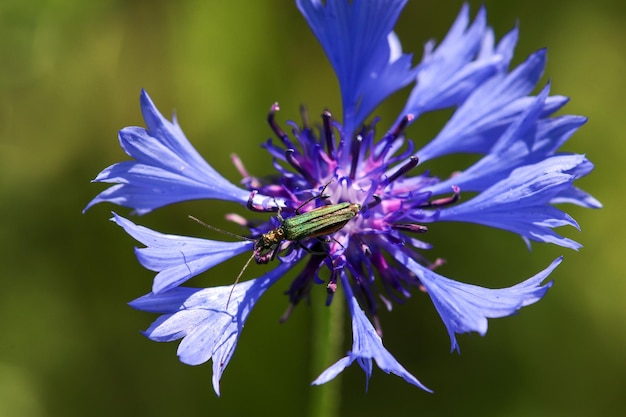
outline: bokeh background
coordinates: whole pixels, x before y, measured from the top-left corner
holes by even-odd
[[[298,120],[298,105],[306,103],[313,118],[325,108],[341,115],[337,82],[319,46],[292,2],[283,0],[234,2],[155,1],[1,0],[0,5],[0,222],[0,417],[256,415],[289,416],[307,414],[314,389],[308,385],[322,370],[311,368],[311,311],[301,305],[284,326],[276,322],[286,307],[286,279],[262,299],[251,316],[234,357],[223,378],[221,399],[211,389],[211,366],[188,367],[175,358],[177,343],[157,344],[140,335],[154,317],[131,309],[125,303],[149,291],[153,274],[137,264],[132,251],[135,242],[108,220],[111,209],[128,216],[128,210],[102,204],[81,215],[82,208],[105,186],[88,182],[103,168],[126,157],[117,144],[117,130],[128,125],[143,126],[137,98],[145,87],[165,115],[175,110],[186,134],[208,161],[234,183],[240,179],[229,158],[236,151],[254,175],[270,174],[270,159],[258,146],[272,134],[264,121],[271,102],[281,103],[280,121]],[[578,183],[606,205],[601,211],[567,207],[584,231],[562,230],[585,246],[578,252],[536,243],[530,253],[516,235],[475,226],[450,224],[432,225],[426,238],[436,246],[431,255],[448,259],[439,272],[456,279],[493,287],[509,286],[537,272],[562,253],[566,260],[553,274],[556,284],[543,301],[508,319],[491,320],[488,336],[460,335],[462,355],[450,354],[448,336],[429,299],[419,294],[382,317],[386,347],[436,394],[428,394],[376,369],[366,394],[364,373],[355,364],[331,385],[342,394],[342,416],[626,416],[626,299],[624,223],[626,54],[626,11],[621,1],[486,0],[489,19],[499,38],[518,22],[521,28],[515,65],[536,49],[548,47],[549,63],[542,84],[551,79],[553,93],[572,97],[564,113],[587,115],[590,120],[566,145],[566,150],[586,154],[597,165],[594,173]],[[397,27],[404,48],[420,59],[423,43],[431,37],[441,40],[461,7],[461,1],[434,2],[411,1]],[[188,213],[228,229],[222,214],[242,208],[203,200],[164,208],[134,221],[165,232],[206,236],[210,233],[187,219]],[[194,280],[192,285],[230,284],[245,260],[238,258]],[[429,115],[408,130],[417,144],[427,142],[450,114]],[[376,112],[389,124],[401,107],[407,92],[398,94]],[[432,167],[443,175],[460,168],[452,158]],[[253,277],[260,271],[251,268],[245,278]],[[481,2],[471,1],[473,16]]]

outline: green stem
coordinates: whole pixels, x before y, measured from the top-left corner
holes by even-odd
[[[322,302],[312,302],[312,309],[313,313],[311,341],[312,347],[311,356],[312,372],[315,378],[324,370],[344,355],[342,350],[343,342],[344,316],[345,306],[342,299],[338,298],[328,307]],[[309,410],[309,417],[332,417],[339,416],[341,399],[340,378],[339,374],[334,380],[322,385],[311,387]]]

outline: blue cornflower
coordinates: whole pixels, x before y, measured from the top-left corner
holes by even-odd
[[[519,31],[515,27],[497,43],[491,28],[487,26],[484,7],[471,22],[466,4],[442,43],[427,42],[421,63],[413,67],[411,54],[404,54],[393,28],[406,0],[344,1],[296,0],[298,6],[328,56],[340,83],[344,121],[340,122],[324,111],[319,129],[310,128],[304,116],[302,126],[290,123],[291,134],[286,133],[274,118],[279,106],[273,105],[267,121],[279,142],[267,141],[263,146],[273,158],[278,175],[267,179],[249,176],[240,160],[234,160],[243,177],[244,190],[222,177],[194,150],[177,123],[162,116],[144,90],[140,100],[146,128],[126,127],[119,132],[120,144],[132,160],[115,164],[101,172],[94,181],[114,183],[86,206],[106,201],[132,208],[138,215],[175,202],[203,198],[227,200],[256,211],[280,211],[281,218],[288,218],[321,206],[348,202],[360,205],[360,212],[324,241],[316,238],[279,242],[268,254],[280,253],[274,268],[260,277],[231,286],[204,288],[181,287],[185,281],[240,253],[261,255],[256,240],[281,225],[276,217],[259,226],[233,214],[229,218],[249,228],[251,241],[225,242],[157,233],[115,214],[112,220],[145,246],[135,250],[141,265],[156,272],[152,292],[130,303],[133,308],[161,315],[144,333],[155,342],[182,339],[178,351],[181,362],[194,365],[213,359],[213,387],[218,394],[221,375],[232,356],[245,321],[258,299],[290,269],[302,265],[288,291],[291,308],[324,283],[330,305],[337,290],[345,295],[352,318],[353,346],[346,356],[323,372],[313,384],[326,383],[356,360],[370,378],[373,359],[383,371],[394,374],[423,389],[428,390],[384,348],[377,309],[405,300],[415,288],[430,297],[450,336],[452,350],[459,350],[455,334],[487,331],[487,318],[505,317],[542,298],[553,283],[544,281],[562,260],[558,258],[545,269],[516,286],[494,290],[455,281],[434,272],[441,260],[429,261],[422,252],[431,246],[414,236],[426,232],[428,222],[449,221],[476,223],[514,232],[527,241],[548,242],[576,250],[581,246],[553,230],[562,225],[578,226],[574,219],[553,205],[563,202],[596,209],[602,205],[572,183],[590,172],[594,166],[582,155],[558,152],[559,147],[587,120],[581,116],[550,116],[566,104],[567,97],[549,95],[549,85],[531,96],[545,66],[546,50],[537,51],[514,69],[508,69]],[[403,132],[424,113],[454,107],[454,114],[436,137],[418,151]],[[387,96],[413,83],[407,103],[389,130],[377,140],[377,119],[365,120]],[[442,180],[415,168],[434,158],[456,153],[477,154],[480,160]],[[461,203],[461,193],[472,196]]]

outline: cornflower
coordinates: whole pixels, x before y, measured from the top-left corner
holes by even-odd
[[[399,363],[383,345],[378,310],[409,299],[414,289],[430,297],[449,334],[452,351],[460,349],[455,335],[468,332],[487,333],[488,318],[506,317],[541,299],[553,283],[545,280],[561,261],[560,257],[534,276],[510,288],[490,289],[453,280],[435,272],[442,260],[429,260],[423,253],[431,246],[419,238],[433,222],[468,222],[513,232],[527,242],[545,242],[577,250],[581,244],[558,234],[554,228],[578,223],[554,204],[569,203],[596,209],[602,204],[572,183],[590,172],[594,166],[582,155],[557,151],[587,119],[571,115],[551,116],[568,102],[566,97],[550,94],[549,84],[531,96],[545,66],[546,50],[536,51],[514,69],[508,69],[519,34],[515,27],[497,42],[482,7],[472,22],[465,4],[442,43],[426,42],[421,63],[412,67],[412,55],[404,53],[393,28],[406,1],[337,1],[299,0],[295,2],[328,56],[339,81],[344,118],[341,122],[324,110],[319,127],[311,127],[304,111],[301,125],[289,122],[289,134],[275,119],[278,104],[272,106],[267,121],[278,141],[269,140],[262,146],[272,157],[277,175],[265,178],[250,176],[237,156],[232,159],[243,177],[243,188],[228,181],[207,163],[191,145],[175,119],[171,122],[162,116],[144,90],[139,98],[146,128],[126,127],[119,132],[120,145],[133,160],[117,163],[103,170],[94,181],[115,184],[95,197],[86,208],[104,201],[131,208],[139,215],[170,204],[195,199],[215,199],[233,202],[252,210],[279,213],[259,226],[235,214],[227,217],[250,230],[249,239],[227,242],[157,233],[114,213],[113,221],[144,246],[135,250],[140,264],[156,273],[150,293],[130,302],[131,307],[160,315],[144,333],[152,340],[162,342],[182,339],[177,354],[185,364],[196,365],[213,360],[213,387],[219,396],[219,381],[234,352],[244,324],[259,298],[291,269],[301,265],[287,292],[290,304],[284,317],[313,291],[325,290],[328,305],[338,292],[344,295],[351,317],[353,342],[351,350],[312,382],[323,385],[356,361],[370,379],[373,364],[425,390],[431,391]],[[187,280],[239,254],[250,253],[259,264],[278,260],[263,276],[233,285],[205,288],[182,286]],[[449,108],[456,109],[441,131],[420,150],[405,136],[406,128],[428,112]],[[378,139],[378,119],[367,120],[373,110],[391,94],[410,84],[412,89],[397,121]],[[452,154],[479,154],[477,162],[442,179],[420,168],[432,159]],[[347,203],[354,214],[343,219],[330,214],[321,219],[334,227],[312,226],[312,210]],[[292,231],[289,220],[299,215],[306,229],[297,239],[275,234]]]

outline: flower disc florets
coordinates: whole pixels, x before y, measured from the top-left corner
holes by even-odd
[[[403,130],[412,117],[408,115],[380,141],[376,141],[375,124],[363,126],[354,138],[345,138],[341,125],[333,120],[328,110],[322,114],[322,122],[317,132],[309,126],[296,127],[294,123],[291,138],[275,122],[275,113],[279,106],[274,104],[267,121],[282,144],[278,147],[270,140],[264,145],[268,152],[286,165],[274,164],[279,171],[280,183],[264,185],[262,180],[250,177],[235,156],[236,163],[244,177],[242,183],[252,185],[249,208],[264,210],[253,206],[252,199],[258,192],[284,204],[281,213],[293,212],[299,208],[305,213],[307,208],[301,207],[305,199],[318,206],[347,202],[361,205],[361,210],[357,216],[327,238],[324,246],[319,242],[288,242],[280,249],[306,247],[313,255],[307,268],[293,283],[289,292],[292,304],[296,304],[308,294],[322,267],[328,265],[332,276],[326,283],[329,294],[329,303],[337,287],[337,270],[344,269],[351,278],[353,289],[366,306],[369,314],[375,316],[378,304],[377,295],[386,303],[391,299],[398,301],[410,295],[410,288],[421,286],[415,275],[400,265],[390,268],[389,250],[411,250],[407,246],[424,249],[430,246],[405,233],[423,233],[428,229],[419,222],[431,222],[437,218],[437,208],[456,202],[460,196],[458,187],[452,186],[450,197],[431,200],[431,193],[420,189],[438,182],[436,178],[425,176],[407,176],[418,164],[418,158],[412,154],[414,147],[412,142],[405,139]],[[275,222],[253,230],[256,236],[272,232]],[[431,269],[436,265],[409,251]],[[341,145],[347,142],[353,143],[349,148]],[[309,119],[303,114],[304,121]]]

